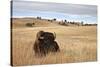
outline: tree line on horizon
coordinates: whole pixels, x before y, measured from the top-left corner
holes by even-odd
[[[79,22],[73,21],[69,21],[65,19],[66,20],[59,21],[58,24],[68,26],[71,24],[71,25],[84,26],[96,26],[98,24],[94,23],[96,24],[90,24],[82,22],[84,21]],[[44,19],[51,22],[57,21],[57,19],[55,18],[51,19]],[[40,17],[38,17],[36,18],[41,20],[43,18]]]

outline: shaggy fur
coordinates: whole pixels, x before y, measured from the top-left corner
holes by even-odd
[[[50,52],[55,52],[60,51],[59,47],[56,41],[55,42],[56,34],[54,37],[54,34],[50,32],[39,31],[37,34],[35,43],[34,44],[34,51],[36,55],[42,55],[40,56],[45,55],[45,57],[47,53],[48,54]]]

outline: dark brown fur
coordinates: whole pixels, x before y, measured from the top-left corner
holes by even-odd
[[[45,55],[50,52],[55,52],[60,51],[59,47],[56,41],[55,40],[56,37],[55,37],[53,33],[41,31],[40,30],[37,34],[35,43],[34,44],[34,51],[36,55]]]

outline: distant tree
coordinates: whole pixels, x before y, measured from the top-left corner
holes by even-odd
[[[50,21],[49,18],[48,21]]]
[[[39,17],[36,18],[39,19]]]
[[[56,18],[52,19],[55,21],[56,21]]]
[[[69,21],[70,24],[73,24],[71,23],[73,22]]]
[[[84,24],[84,26],[88,26],[90,24],[85,23],[87,24]]]
[[[38,17],[36,18],[41,20],[41,17]]]
[[[65,22],[63,22],[62,25],[65,25]]]
[[[66,22],[69,23],[69,21]]]
[[[96,22],[95,24],[92,25],[97,26]]]
[[[48,19],[48,21],[52,22],[53,20]]]
[[[33,25],[35,25],[34,21],[32,24]]]
[[[67,20],[64,20],[64,22],[67,22]]]

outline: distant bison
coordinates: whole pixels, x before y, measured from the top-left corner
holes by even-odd
[[[45,55],[50,52],[55,52],[60,51],[59,47],[56,41],[55,42],[56,34],[51,33],[49,32],[39,31],[37,34],[36,39],[34,44],[34,48],[33,48],[36,55],[41,55],[41,56]]]

